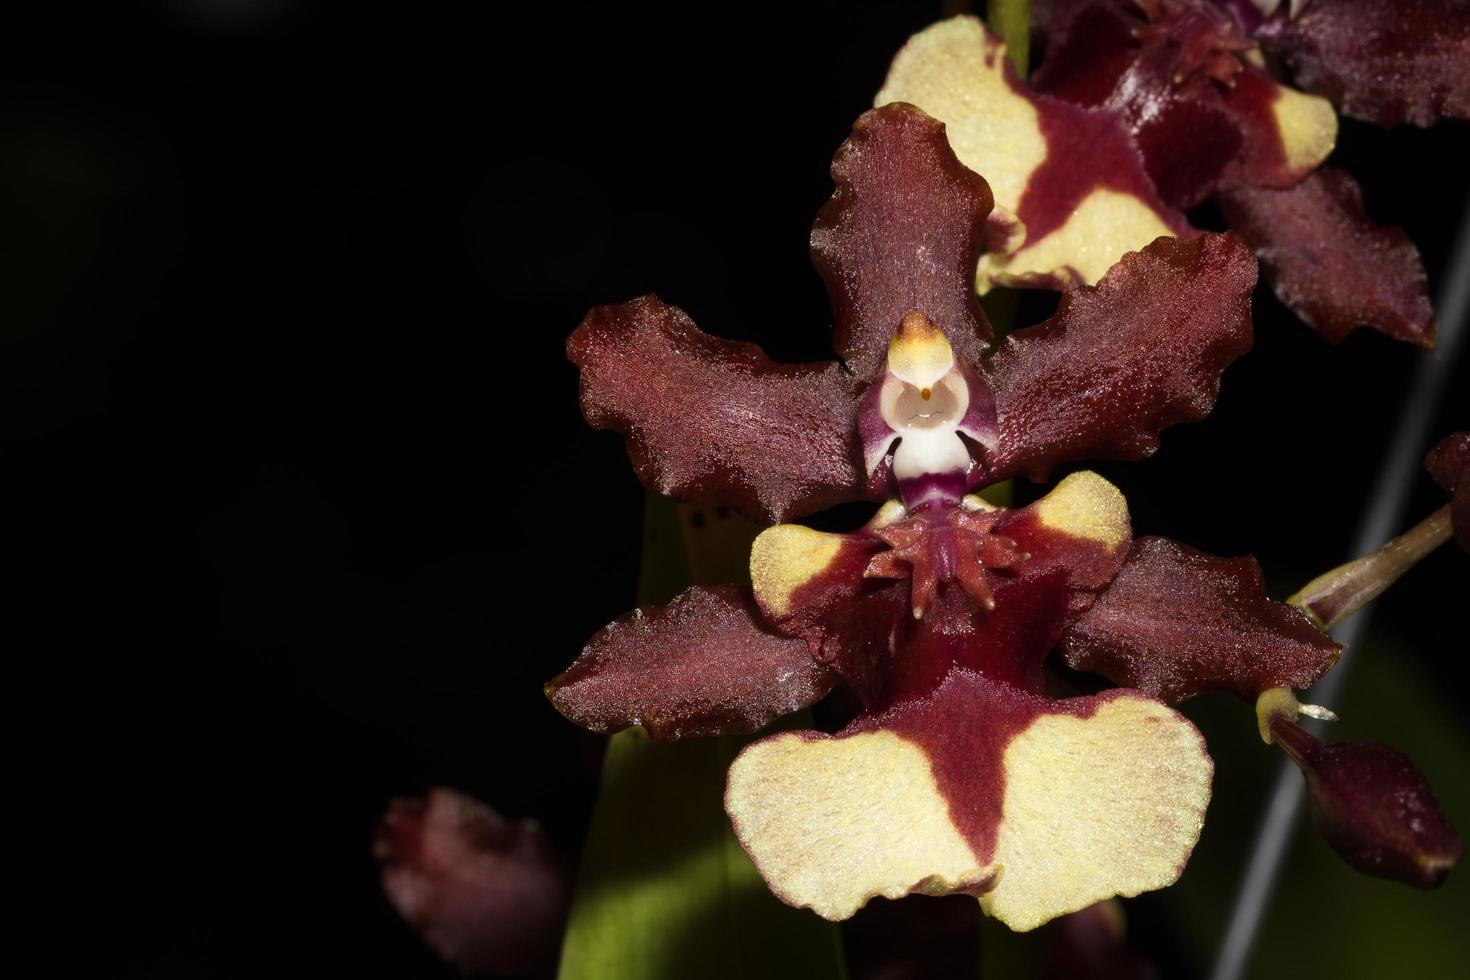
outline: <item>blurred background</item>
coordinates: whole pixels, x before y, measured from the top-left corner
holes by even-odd
[[[798,5],[406,4],[312,0],[160,0],[99,5],[11,4],[0,17],[0,420],[8,517],[4,553],[15,575],[11,696],[22,703],[12,786],[52,845],[21,848],[44,866],[30,912],[58,932],[57,961],[97,955],[107,976],[448,976],[384,901],[368,844],[389,797],[447,783],[543,825],[566,853],[577,853],[593,799],[600,745],[557,716],[540,692],[595,629],[633,605],[643,497],[616,437],[583,424],[562,343],[588,307],[656,291],[714,334],[758,341],[780,360],[829,357],[826,293],[806,258],[809,221],[831,190],[826,166],[906,36],[940,15],[940,4],[845,2]],[[1258,555],[1279,598],[1343,559],[1420,351],[1365,331],[1331,348],[1259,291],[1256,350],[1230,369],[1211,419],[1169,431],[1155,460],[1096,467],[1126,491],[1138,532],[1172,535],[1213,553]],[[1470,694],[1463,685],[1470,558],[1443,548],[1381,602],[1343,698],[1334,737],[1386,740],[1417,760],[1462,831],[1470,827]],[[1463,868],[1434,894],[1358,876],[1336,859],[1303,821],[1251,975],[1446,976],[1470,963],[1470,876]],[[1278,763],[1235,700],[1190,702],[1218,761],[1214,802],[1200,846],[1180,886],[1128,903],[1132,944],[1177,977],[1207,968]],[[1462,124],[1387,132],[1345,121],[1335,159],[1360,177],[1372,217],[1408,228],[1438,289],[1467,200]],[[1470,426],[1461,364],[1432,431]],[[1443,498],[1416,469],[1409,513],[1427,515]]]

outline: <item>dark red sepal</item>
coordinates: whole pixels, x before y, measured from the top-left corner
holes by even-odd
[[[1438,485],[1451,495],[1450,512],[1454,538],[1461,547],[1470,553],[1470,432],[1458,432],[1446,437],[1437,444],[1424,459],[1426,468]]]
[[[1062,634],[1058,648],[1069,667],[1102,675],[1120,686],[1133,687],[1168,701],[1178,701],[1208,690],[1227,690],[1250,700],[1272,687],[1306,688],[1335,664],[1341,646],[1317,630],[1302,611],[1268,599],[1259,565],[1252,557],[1218,558],[1158,536],[1136,539],[1128,557],[1109,587]]]
[[[695,736],[751,732],[786,714],[811,705],[830,691],[836,676],[813,660],[804,641],[771,633],[761,626],[754,599],[735,587],[691,587],[663,607],[643,607],[616,620],[591,639],[575,663],[546,686],[547,696],[567,718],[593,731],[610,732],[641,724],[655,740],[668,741]]]
[[[1406,122],[1428,127],[1442,117],[1470,119],[1470,5],[1460,0],[1322,0],[1310,3],[1294,17],[1278,16],[1267,21],[1255,34],[1267,51],[1283,58],[1301,87],[1331,99],[1343,114],[1387,127]]]
[[[1270,730],[1273,739],[1297,763],[1306,778],[1313,822],[1334,850],[1357,871],[1425,889],[1440,885],[1463,853],[1460,838],[1439,807],[1427,780],[1403,753],[1373,742],[1324,743],[1283,717],[1272,720]]]
[[[998,432],[997,444],[986,460],[989,481],[1020,474],[1042,481],[1058,463],[1081,458],[1143,459],[1157,450],[1159,432],[1168,425],[1204,418],[1213,407],[1223,369],[1251,346],[1250,298],[1256,279],[1256,263],[1242,240],[1230,234],[1207,234],[1190,241],[1161,237],[1140,252],[1126,254],[1095,287],[1081,287],[1065,293],[1053,318],[1007,336],[987,366],[988,379],[995,391]]]
[[[554,968],[570,894],[570,867],[534,821],[510,822],[486,805],[459,791],[435,786],[423,799],[393,798],[377,830],[372,848],[381,868],[383,887],[392,905],[429,947],[466,977],[519,976]]]
[[[835,363],[780,364],[770,360],[756,345],[725,340],[701,332],[684,312],[649,295],[628,303],[594,308],[567,341],[568,358],[581,369],[582,411],[591,425],[624,433],[635,470],[646,486],[679,499],[728,505],[756,521],[776,522],[863,497],[867,482],[857,441],[857,414],[863,386]]]
[[[1329,341],[1338,342],[1357,327],[1368,327],[1426,348],[1434,347],[1435,323],[1426,274],[1417,249],[1402,228],[1378,226],[1366,216],[1358,183],[1344,171],[1323,166],[1290,189],[1245,188],[1218,194],[1216,199],[1232,229],[1251,243],[1279,299]]]
[[[811,258],[827,285],[835,317],[834,346],[851,372],[864,381],[872,380],[883,366],[889,341],[906,313],[920,310],[945,333],[960,362],[975,363],[991,338],[991,328],[974,295],[974,277],[993,200],[988,183],[960,163],[946,141],[944,125],[912,105],[893,103],[861,115],[830,166],[836,190],[818,214],[811,233]]]

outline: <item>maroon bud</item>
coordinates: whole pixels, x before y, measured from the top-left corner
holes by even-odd
[[[529,820],[512,823],[481,802],[454,790],[436,787],[423,799],[392,799],[374,839],[374,853],[382,867],[382,884],[391,903],[430,948],[465,976],[517,976],[554,967],[569,896],[568,868],[538,825]]]
[[[1459,837],[1438,806],[1428,782],[1404,754],[1381,744],[1368,742],[1323,743],[1282,716],[1270,722],[1271,736],[1301,769],[1307,781],[1311,814],[1318,829],[1338,854],[1358,871],[1423,888],[1438,887],[1459,859],[1462,848]]]
[[[1425,466],[1435,481],[1451,496],[1450,513],[1454,537],[1463,549],[1470,553],[1470,430],[1447,436],[1436,445],[1425,458]]]

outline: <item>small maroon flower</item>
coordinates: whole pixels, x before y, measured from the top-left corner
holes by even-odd
[[[962,17],[936,24],[915,35],[896,56],[878,101],[911,101],[947,123],[960,158],[971,167],[1016,175],[996,196],[1025,226],[1017,248],[981,260],[980,287],[999,282],[1091,281],[1139,237],[1162,225],[1174,234],[1194,234],[1180,211],[1214,197],[1231,225],[1255,250],[1279,298],[1308,324],[1334,343],[1363,325],[1429,348],[1434,344],[1434,319],[1419,253],[1401,229],[1376,226],[1367,217],[1357,184],[1348,173],[1321,166],[1335,144],[1338,121],[1329,100],[1284,86],[1267,70],[1260,47],[1295,58],[1300,78],[1352,59],[1351,83],[1309,86],[1349,105],[1414,105],[1413,119],[1426,123],[1430,111],[1464,115],[1465,57],[1470,55],[1470,16],[1465,5],[1436,0],[1409,4],[1401,21],[1398,4],[1318,2],[1291,18],[1285,8],[1266,20],[1246,0],[1056,0],[1046,24],[1046,54],[1027,93],[1005,66],[1004,47],[975,19]],[[1384,102],[1366,95],[1376,84]]]
[[[892,105],[864,114],[832,163],[837,192],[816,218],[811,248],[834,304],[837,362],[778,365],[753,346],[715,339],[654,297],[593,310],[568,340],[589,421],[622,433],[643,482],[681,498],[730,505],[761,521],[785,521],[847,500],[886,500],[866,525],[845,535],[781,523],[762,532],[751,553],[752,590],[691,588],[665,607],[644,607],[604,629],[546,693],[572,721],[602,732],[640,723],[657,739],[753,730],[846,684],[862,706],[857,720],[834,736],[810,730],[772,735],[748,745],[731,767],[725,804],[738,837],[777,896],[842,920],[874,896],[969,893],[1009,926],[1023,930],[1106,898],[1162,887],[1177,879],[1200,831],[1213,768],[1197,730],[1160,700],[1223,688],[1252,698],[1271,687],[1308,685],[1334,664],[1338,648],[1297,611],[1267,599],[1253,560],[1214,558],[1162,539],[1134,539],[1122,494],[1094,472],[1073,472],[1036,503],[1011,510],[990,505],[972,491],[1017,474],[1043,480],[1059,465],[1082,457],[1143,458],[1155,451],[1163,427],[1204,417],[1213,406],[1222,370],[1249,347],[1254,258],[1234,235],[1162,238],[1126,255],[1096,283],[1066,292],[1054,316],[994,344],[971,287],[993,204],[988,183],[959,163],[940,124],[912,106]],[[1054,646],[1070,661],[1132,687],[1058,701],[1044,692],[1043,662]]]
[[[528,820],[512,823],[481,802],[455,790],[436,786],[422,799],[392,799],[374,840],[374,853],[382,868],[383,888],[394,907],[430,948],[464,975],[478,977],[519,975],[553,966],[569,899],[569,868],[537,824]]]

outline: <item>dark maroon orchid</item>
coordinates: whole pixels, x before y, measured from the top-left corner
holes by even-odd
[[[554,964],[568,905],[570,889],[569,868],[539,826],[530,821],[510,822],[481,802],[455,790],[435,786],[423,799],[393,799],[374,839],[374,852],[382,868],[383,888],[394,907],[430,948],[464,975],[475,977],[517,976],[547,970]]]
[[[1356,182],[1345,172],[1320,167],[1335,143],[1338,120],[1328,99],[1296,91],[1274,79],[1261,55],[1262,47],[1285,58],[1313,88],[1348,106],[1375,108],[1377,122],[1465,112],[1465,55],[1470,52],[1470,5],[1442,0],[1410,4],[1402,21],[1396,4],[1311,2],[1294,17],[1285,6],[1268,19],[1244,0],[1054,0],[1045,23],[1046,55],[1026,92],[1005,66],[1003,47],[972,17],[945,21],[915,35],[897,56],[877,101],[911,101],[945,121],[962,161],[988,174],[996,156],[1016,174],[1014,186],[998,198],[1026,225],[1015,249],[982,259],[980,280],[1040,285],[1072,276],[1088,283],[1136,238],[1161,222],[1176,234],[1192,234],[1180,211],[1214,197],[1233,229],[1252,246],[1281,301],[1334,343],[1362,325],[1426,347],[1434,345],[1434,319],[1420,255],[1401,229],[1377,226],[1367,217]],[[1089,130],[1109,131],[1103,152],[1068,152],[1066,130],[1081,132],[1078,121],[1058,125],[1059,105],[1087,114]],[[1109,213],[1111,232],[1094,234],[1099,210]],[[1011,136],[1006,150],[995,150],[1003,130]],[[1069,225],[1078,235],[1046,238]],[[1034,108],[1017,112],[1018,99]]]
[[[991,345],[991,330],[973,295],[971,275],[994,225],[990,185],[959,163],[939,123],[910,105],[890,105],[864,115],[833,161],[836,192],[815,221],[812,252],[833,300],[838,362],[778,365],[753,346],[714,339],[652,296],[592,311],[568,342],[588,420],[624,434],[638,474],[650,486],[686,499],[728,504],[756,519],[786,521],[841,501],[886,500],[865,527],[843,535],[782,523],[763,531],[751,551],[752,596],[735,589],[691,588],[667,606],[643,608],[603,630],[546,693],[570,719],[601,732],[641,723],[657,739],[753,730],[845,683],[862,707],[858,719],[834,736],[811,730],[767,736],[744,749],[731,768],[725,804],[738,837],[776,895],[833,919],[846,918],[874,896],[965,893],[1017,930],[1106,899],[1166,886],[1180,874],[1200,831],[1213,768],[1197,730],[1160,700],[1221,688],[1252,698],[1272,688],[1308,685],[1334,664],[1338,649],[1299,612],[1266,598],[1253,560],[1214,558],[1161,539],[1135,539],[1119,491],[1093,472],[1074,472],[1034,504],[1010,510],[991,505],[972,491],[1017,474],[1043,480],[1057,466],[1083,457],[1142,458],[1156,450],[1161,429],[1208,414],[1224,368],[1250,346],[1255,260],[1235,236],[1163,237],[1124,257],[1096,283],[1067,291],[1053,317]],[[1060,701],[1045,694],[1042,665],[1056,646],[1073,662],[1130,687]]]

